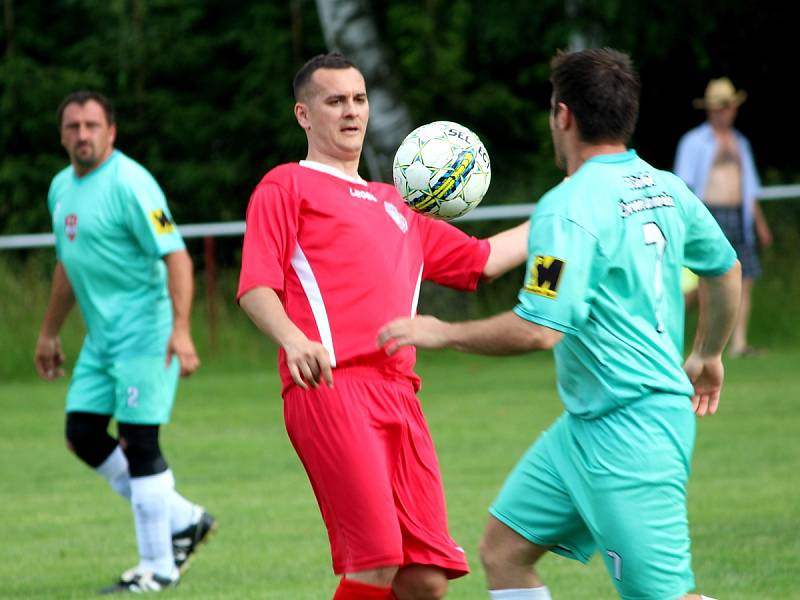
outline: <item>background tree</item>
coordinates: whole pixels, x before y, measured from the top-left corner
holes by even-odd
[[[0,72],[0,234],[49,230],[45,196],[51,177],[67,163],[59,145],[54,111],[67,92],[86,87],[102,90],[115,100],[119,114],[119,147],[152,170],[164,187],[180,223],[242,219],[249,194],[263,173],[276,163],[303,158],[306,142],[292,115],[291,77],[303,60],[326,49],[317,1],[295,0],[286,3],[160,0],[4,0]],[[800,129],[792,114],[787,82],[796,62],[790,47],[793,23],[783,3],[771,0],[755,4],[746,0],[676,1],[657,5],[629,0],[602,0],[574,3],[559,0],[478,2],[474,0],[397,0],[371,3],[372,41],[380,44],[385,59],[376,69],[407,107],[410,121],[398,118],[379,139],[393,140],[419,124],[439,119],[460,121],[480,134],[493,160],[493,182],[485,203],[531,202],[561,177],[553,166],[547,121],[549,105],[548,60],[557,49],[566,47],[574,31],[588,31],[608,44],[632,52],[644,82],[641,117],[633,145],[658,167],[670,168],[679,135],[704,117],[690,106],[710,78],[726,75],[750,94],[737,122],[753,142],[759,168],[767,183],[790,183],[799,173],[793,145]],[[340,0],[318,0],[343,27],[351,24]],[[355,48],[356,33],[344,36],[336,43]],[[368,8],[362,0],[346,3]]]

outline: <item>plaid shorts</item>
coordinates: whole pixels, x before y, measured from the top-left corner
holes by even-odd
[[[756,242],[748,243],[745,238],[744,231],[744,224],[740,207],[715,207],[709,206],[708,208],[734,249],[741,264],[743,278],[752,279],[758,278],[762,272],[761,264],[759,258]]]

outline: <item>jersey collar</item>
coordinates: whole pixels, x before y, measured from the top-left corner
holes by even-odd
[[[347,175],[334,167],[316,161],[306,160],[300,160],[299,165],[303,167],[319,171],[356,184],[363,185],[367,185],[366,181],[360,178],[354,178]]]
[[[589,159],[587,162],[596,162],[609,164],[610,163],[619,163],[628,161],[637,158],[637,153],[633,148],[626,151],[619,153],[597,155]]]

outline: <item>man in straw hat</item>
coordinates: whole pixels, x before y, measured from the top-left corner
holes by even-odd
[[[736,251],[742,266],[742,294],[740,310],[730,343],[729,352],[731,356],[747,356],[755,352],[748,344],[747,333],[750,310],[750,301],[753,282],[761,273],[757,242],[763,247],[770,246],[772,235],[757,201],[760,183],[749,142],[733,125],[740,105],[746,100],[746,91],[736,89],[729,79],[725,77],[709,81],[703,97],[693,101],[695,108],[707,110],[707,121],[686,133],[679,142],[674,170],[707,205]]]

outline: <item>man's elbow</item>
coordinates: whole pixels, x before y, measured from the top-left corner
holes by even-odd
[[[500,274],[494,270],[488,268],[488,264],[482,273],[480,279],[482,283],[490,283],[494,281]]]
[[[738,296],[741,294],[742,278],[742,269],[740,261],[737,259],[731,268],[726,274],[725,276],[728,281],[728,287],[732,289],[732,293]]]
[[[544,351],[551,350],[563,337],[562,333],[553,329],[533,323],[527,321],[524,331],[524,336],[522,340],[522,346],[525,351]]]
[[[564,335],[560,332],[556,331],[546,327],[541,327],[539,346],[539,349],[545,351],[553,349],[561,340]]]

